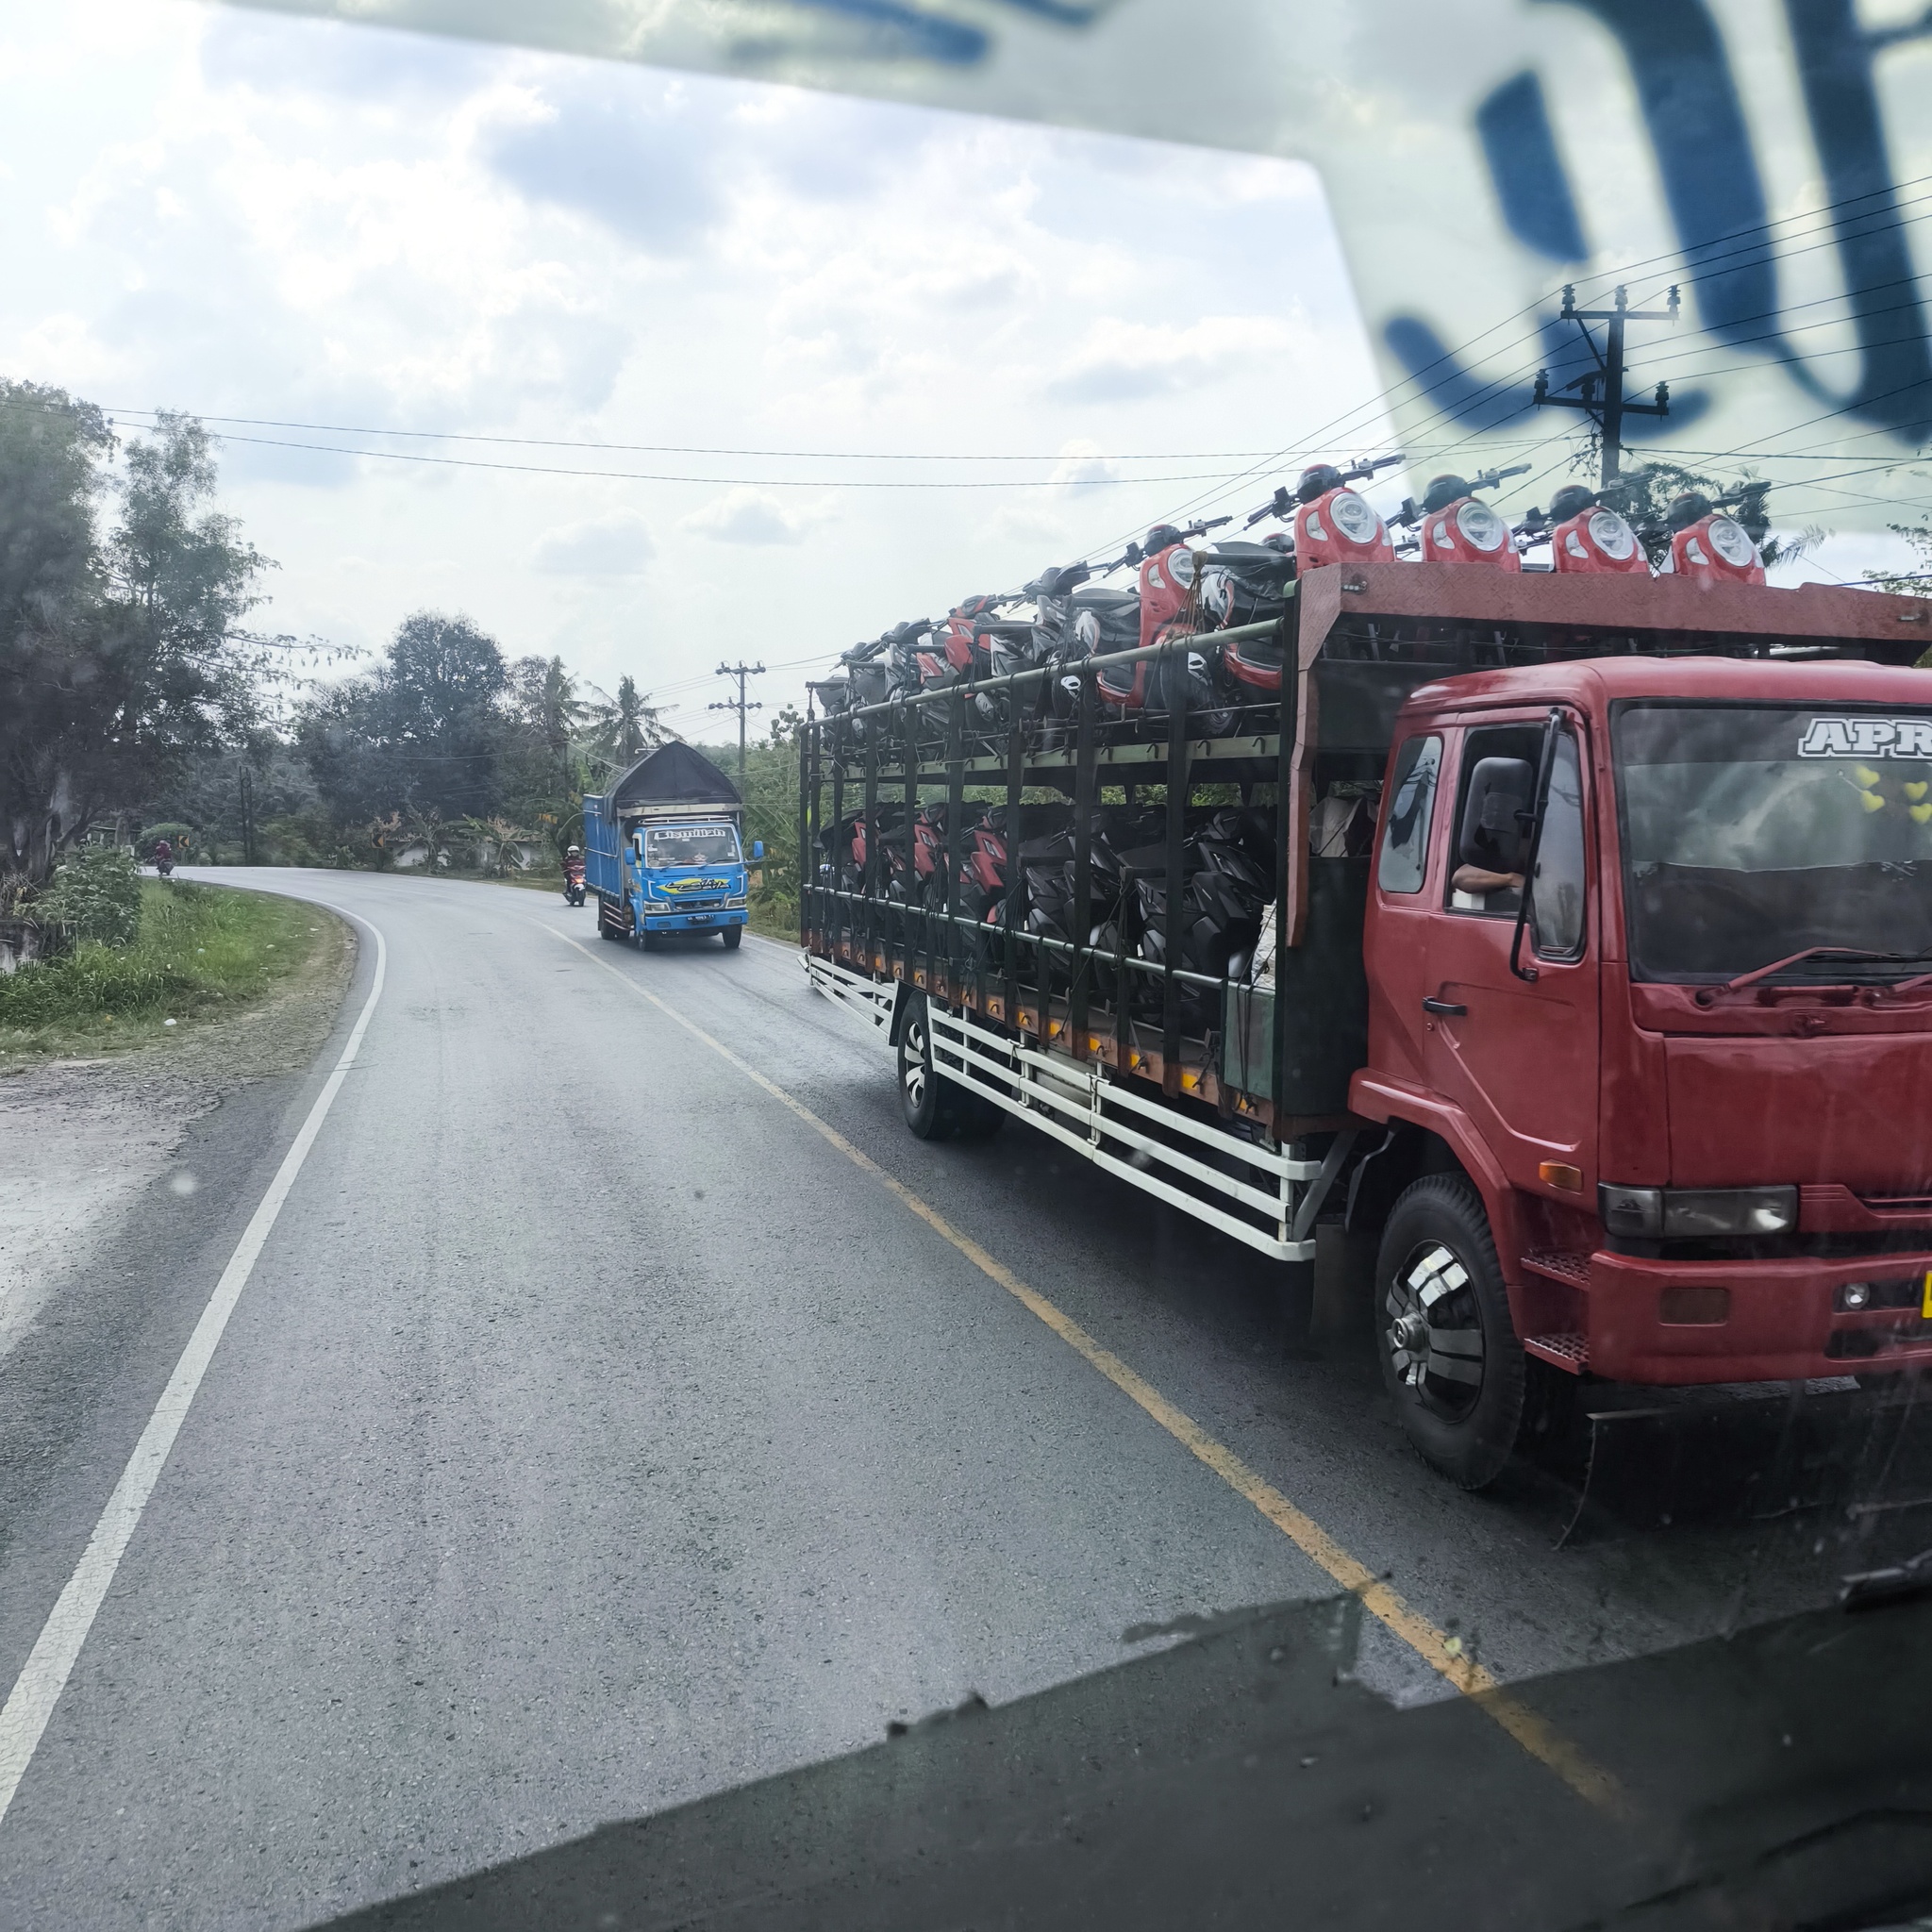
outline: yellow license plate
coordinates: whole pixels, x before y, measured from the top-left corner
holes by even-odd
[[[1932,1321],[1932,1271],[1928,1271],[1924,1276],[1922,1285],[1922,1318],[1927,1321]]]

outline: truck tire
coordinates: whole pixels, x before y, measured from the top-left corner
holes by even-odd
[[[1524,1407],[1525,1356],[1516,1336],[1486,1213],[1474,1188],[1461,1175],[1432,1174],[1413,1182],[1397,1199],[1382,1238],[1375,1278],[1378,1345],[1384,1382],[1406,1433],[1425,1461],[1466,1490],[1483,1489],[1501,1474],[1515,1448]]]
[[[1004,1124],[1004,1109],[934,1069],[924,993],[911,992],[899,1030],[897,1064],[902,1109],[908,1128],[921,1140],[986,1138]]]
[[[721,936],[724,946],[728,950],[738,950],[741,943],[743,930],[742,926],[733,925],[724,929]]]
[[[647,953],[655,953],[660,950],[662,935],[645,929],[638,934],[641,948]]]

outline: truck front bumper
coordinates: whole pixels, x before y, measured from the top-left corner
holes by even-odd
[[[643,930],[656,933],[716,930],[730,926],[741,926],[747,923],[748,914],[744,908],[721,908],[687,911],[648,909],[641,923]]]
[[[1932,1363],[1932,1323],[1922,1315],[1925,1276],[1932,1268],[1932,1250],[1826,1258],[1812,1257],[1689,1262],[1598,1252],[1589,1257],[1587,1285],[1580,1283],[1582,1362],[1592,1374],[1625,1382],[1672,1385],[1807,1379],[1903,1369]],[[1849,1310],[1840,1305],[1840,1291],[1851,1283],[1872,1284],[1868,1299],[1888,1304]]]

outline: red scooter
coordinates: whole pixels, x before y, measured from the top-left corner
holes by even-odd
[[[1204,628],[1198,621],[1197,597],[1201,558],[1191,546],[1191,540],[1232,520],[1226,516],[1196,522],[1183,528],[1162,524],[1150,531],[1145,546],[1131,546],[1124,560],[1138,562],[1138,644],[1143,647],[1178,642]],[[1101,667],[1096,674],[1098,695],[1113,715],[1125,719],[1172,709],[1174,698],[1184,693],[1189,715],[1207,735],[1221,735],[1232,727],[1232,717],[1224,715],[1208,651],[1190,650]]]
[[[1500,470],[1491,469],[1470,480],[1450,472],[1433,479],[1419,509],[1410,498],[1391,524],[1415,525],[1419,557],[1422,561],[1486,564],[1511,572],[1521,572],[1521,556],[1514,540],[1516,534],[1491,506],[1479,500],[1475,491],[1493,488],[1509,477],[1528,474],[1529,464]]]
[[[1765,584],[1766,575],[1758,551],[1743,525],[1700,492],[1685,491],[1671,502],[1666,522],[1672,533],[1670,552],[1664,571],[1706,583]]]
[[[1305,468],[1292,494],[1285,485],[1277,488],[1273,498],[1247,517],[1245,528],[1272,515],[1291,522],[1298,568],[1303,571],[1332,563],[1391,561],[1395,552],[1385,523],[1364,498],[1346,486],[1355,481],[1371,479],[1378,471],[1403,461],[1400,452],[1382,457],[1358,460],[1345,471],[1324,463]]]

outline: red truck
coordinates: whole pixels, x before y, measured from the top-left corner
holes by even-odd
[[[890,1032],[914,1131],[979,1133],[1013,1114],[1113,1174],[1288,1264],[1287,1286],[1306,1296],[1319,1223],[1379,1233],[1374,1316],[1387,1388],[1422,1455],[1465,1487],[1491,1481],[1513,1451],[1530,1380],[1684,1385],[1875,1374],[1932,1362],[1932,679],[1911,666],[1929,645],[1926,601],[1874,593],[1391,562],[1307,570],[1277,629],[1283,691],[1217,738],[1191,737],[1187,719],[1111,721],[1094,697],[1094,658],[999,680],[1000,723],[989,736],[976,686],[913,691],[804,733],[802,936],[812,982]],[[1274,877],[1260,934],[1188,950],[1229,892],[1199,881],[1267,832]],[[1074,742],[1025,692],[1033,676],[1081,681]]]

